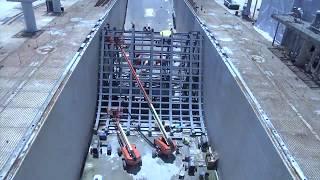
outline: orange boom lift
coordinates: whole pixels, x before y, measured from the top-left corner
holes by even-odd
[[[132,64],[125,52],[123,45],[121,45],[119,39],[116,39],[115,43],[119,48],[121,52],[121,53],[128,64],[132,74],[144,96],[148,104],[150,110],[162,134],[163,135],[159,137],[154,140],[154,143],[157,149],[159,154],[166,155],[171,155],[175,151],[177,147],[176,142],[171,139],[168,135],[162,123],[161,122],[160,118],[155,109],[151,100],[143,86],[143,85]]]
[[[142,165],[141,155],[137,149],[135,144],[130,144],[130,143],[120,123],[120,110],[118,109],[113,109],[110,114],[112,114],[112,116],[116,123],[117,129],[117,133],[120,146],[120,150],[119,148],[118,153],[120,156],[122,153],[123,157],[122,161],[123,165],[123,167],[126,171],[128,167],[129,166],[133,166]]]

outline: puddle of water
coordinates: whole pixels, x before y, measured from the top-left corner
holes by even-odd
[[[63,30],[53,29],[49,31],[49,34],[52,35],[65,36],[66,36],[66,34]]]
[[[230,42],[234,40],[231,38],[225,37],[227,38],[219,38],[218,40],[226,42]]]
[[[137,175],[132,175],[133,179],[151,179],[158,180],[167,179],[171,179],[173,174],[178,174],[180,169],[177,165],[163,162],[157,158],[153,159],[151,154],[147,154],[142,157],[143,165]],[[150,172],[150,167],[153,167],[154,170],[151,170]]]
[[[153,8],[146,8],[144,13],[144,17],[154,17],[155,16],[155,12]]]
[[[76,17],[75,18],[71,18],[70,21],[73,22],[78,22],[82,20],[82,18]]]
[[[229,29],[233,29],[233,26],[232,25],[224,24],[225,25],[220,25],[220,27]]]
[[[228,54],[228,55],[232,55],[233,53],[231,49],[227,47],[226,47],[221,48],[225,51],[224,52]]]

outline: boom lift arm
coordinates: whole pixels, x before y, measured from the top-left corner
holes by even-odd
[[[160,118],[153,105],[151,100],[143,86],[143,85],[132,64],[125,51],[123,46],[120,43],[119,45],[119,40],[115,42],[116,44],[119,48],[121,52],[121,53],[128,64],[132,74],[137,83],[145,98],[148,104],[150,110],[162,134],[162,137],[159,137],[154,141],[156,146],[159,148],[160,152],[160,154],[169,155],[173,153],[176,149],[176,144],[168,135],[162,123],[161,122]]]
[[[118,136],[119,137],[119,141],[121,154],[123,154],[123,164],[125,170],[128,166],[132,166],[141,165],[142,163],[141,156],[135,145],[130,143],[124,131],[120,122],[120,110],[118,109],[116,110],[111,110],[111,112],[112,116],[116,123]]]

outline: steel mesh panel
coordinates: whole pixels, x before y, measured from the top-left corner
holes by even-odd
[[[8,107],[3,110],[0,115],[0,128],[11,127],[23,127],[28,128],[32,122],[37,113],[38,113],[39,109],[31,108],[12,108]]]
[[[159,32],[147,31],[137,31],[133,28],[132,30],[124,31],[105,29],[102,36],[102,50],[100,68],[100,84],[96,128],[101,127],[105,127],[108,129],[114,129],[115,125],[111,122],[106,110],[109,108],[121,107],[123,110],[121,121],[127,130],[134,128],[131,124],[140,124],[141,130],[152,131],[155,126],[153,117],[143,96],[138,86],[132,76],[128,65],[122,55],[119,48],[114,42],[121,42],[135,69],[139,77],[143,82],[146,90],[152,100],[156,110],[163,121],[174,129],[177,128],[195,133],[204,131],[202,104],[202,99],[201,48],[202,38],[199,32],[181,33],[174,33],[169,37],[164,38]]]
[[[46,67],[44,67],[35,72],[34,77],[37,79],[49,79],[56,80],[60,78],[63,71],[63,68]]]
[[[0,167],[4,167],[3,166],[9,158],[14,151],[12,151],[18,144],[22,138],[26,130],[26,128],[9,128],[5,127],[5,128],[0,127],[0,150]]]
[[[319,153],[320,147],[319,143],[317,143],[318,140],[314,138],[314,139],[307,138],[307,137],[312,135],[307,132],[299,133],[294,133],[294,134],[286,132],[281,132],[281,134],[285,141],[288,147],[297,161],[299,165],[304,171],[307,175],[309,180],[310,179],[317,179],[317,177],[320,177],[320,173],[319,169],[320,165],[320,161],[319,161],[315,159],[319,159]]]
[[[22,92],[18,92],[18,93],[11,101],[8,105],[8,107],[12,107],[29,108],[39,108],[42,106],[49,94],[49,92],[37,92],[25,91],[27,92],[20,91]],[[36,97],[38,98],[35,98]]]
[[[45,92],[50,92],[53,88],[56,82],[56,80],[48,79],[30,79],[27,84],[21,89],[24,91],[28,91]]]

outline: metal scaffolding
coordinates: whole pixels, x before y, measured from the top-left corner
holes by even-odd
[[[202,82],[202,71],[201,54],[202,38],[199,32],[179,33],[174,33],[167,37],[162,36],[159,32],[153,32],[150,28],[143,31],[137,31],[133,28],[128,31],[105,28],[102,33],[100,71],[99,80],[100,78],[97,116],[95,130],[102,127],[112,131],[116,128],[108,115],[107,110],[116,107],[123,108],[123,115],[121,121],[123,128],[129,131],[134,129],[139,124],[142,131],[153,131],[156,126],[153,118],[146,101],[136,82],[132,76],[128,65],[121,53],[119,47],[114,44],[115,39],[123,45],[139,77],[143,82],[146,90],[153,103],[153,104],[161,119],[174,130],[183,130],[184,132],[199,133],[205,132],[203,117]]]

